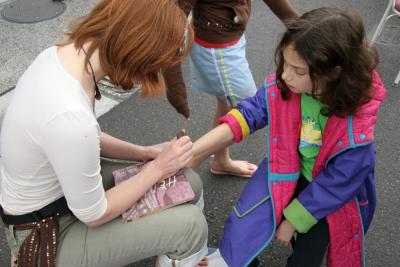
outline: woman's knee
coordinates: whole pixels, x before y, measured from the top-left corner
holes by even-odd
[[[196,206],[189,204],[182,206],[182,212],[179,220],[179,224],[182,231],[184,228],[184,233],[186,241],[189,245],[191,252],[189,252],[189,255],[198,251],[203,247],[207,240],[208,234],[208,227],[206,219],[201,209]]]
[[[177,246],[172,250],[174,251],[158,257],[159,266],[175,266],[174,263],[178,266],[187,267],[196,266],[207,253],[207,243],[208,229],[206,220],[201,210],[196,206],[187,203],[186,205],[180,206],[181,218],[178,225],[174,227],[178,227],[180,232],[179,237],[180,241],[176,243]]]
[[[203,235],[207,237],[208,232],[208,228],[206,219],[201,209],[200,209],[196,206],[188,204],[187,206],[188,206],[186,211],[185,218],[182,218],[184,222],[185,223],[192,228],[193,232],[197,231],[199,235]]]

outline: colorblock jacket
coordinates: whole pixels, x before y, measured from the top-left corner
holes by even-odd
[[[364,266],[364,236],[372,220],[376,204],[375,181],[374,171],[375,167],[375,147],[373,134],[377,119],[377,112],[386,94],[384,86],[377,72],[374,70],[372,83],[373,97],[355,115],[342,118],[334,116],[329,117],[322,136],[322,144],[313,169],[313,180],[296,198],[292,200],[300,173],[300,162],[298,150],[301,126],[301,116],[300,95],[293,93],[289,100],[283,100],[277,87],[274,75],[269,76],[254,97],[249,98],[239,103],[238,107],[219,120],[228,124],[234,134],[234,141],[238,142],[259,129],[267,127],[267,154],[257,170],[246,186],[225,224],[224,235],[220,243],[220,252],[230,267],[246,266],[270,244],[284,215],[287,220],[301,233],[305,233],[322,218],[326,218],[329,226],[330,242],[327,261],[329,266],[337,267],[350,266]]]

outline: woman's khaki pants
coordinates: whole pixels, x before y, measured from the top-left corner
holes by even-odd
[[[159,256],[160,266],[183,266],[193,267],[207,252],[206,247],[208,231],[207,223],[201,209],[194,204],[202,202],[202,183],[198,175],[192,169],[185,169],[185,173],[192,186],[196,196],[192,203],[184,204],[158,212],[129,223],[123,223],[121,217],[95,228],[90,228],[71,215],[65,215],[59,218],[60,225],[57,261],[57,266],[75,267],[82,266],[121,266],[153,256]],[[102,168],[103,184],[106,189],[113,186],[112,171],[129,165],[128,163],[113,162],[102,160]],[[12,255],[16,255],[21,244],[30,231],[14,231],[12,225],[6,229],[7,238],[11,249]]]

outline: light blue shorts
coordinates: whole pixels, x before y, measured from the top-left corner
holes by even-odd
[[[245,52],[246,44],[245,36],[243,35],[237,44],[224,48],[206,48],[195,42],[189,58],[191,68],[192,82],[192,89],[214,95],[231,106],[234,107],[242,100],[256,93],[256,86],[249,67]]]

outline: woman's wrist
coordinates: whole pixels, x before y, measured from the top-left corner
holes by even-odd
[[[148,147],[134,144],[131,144],[130,148],[129,159],[129,160],[138,161],[146,161],[150,159],[152,159],[150,150]]]
[[[163,143],[157,144],[143,147],[143,156],[146,161],[155,159],[158,156],[168,143],[169,142],[165,142]]]
[[[147,160],[151,160],[157,157],[158,154],[156,150],[153,146],[146,146],[148,147],[143,147],[143,155],[146,161]]]
[[[151,173],[150,178],[151,176],[154,180],[153,182],[155,183],[162,179],[165,175],[163,171],[158,165],[156,161],[151,161],[147,163],[146,162],[145,169]]]

